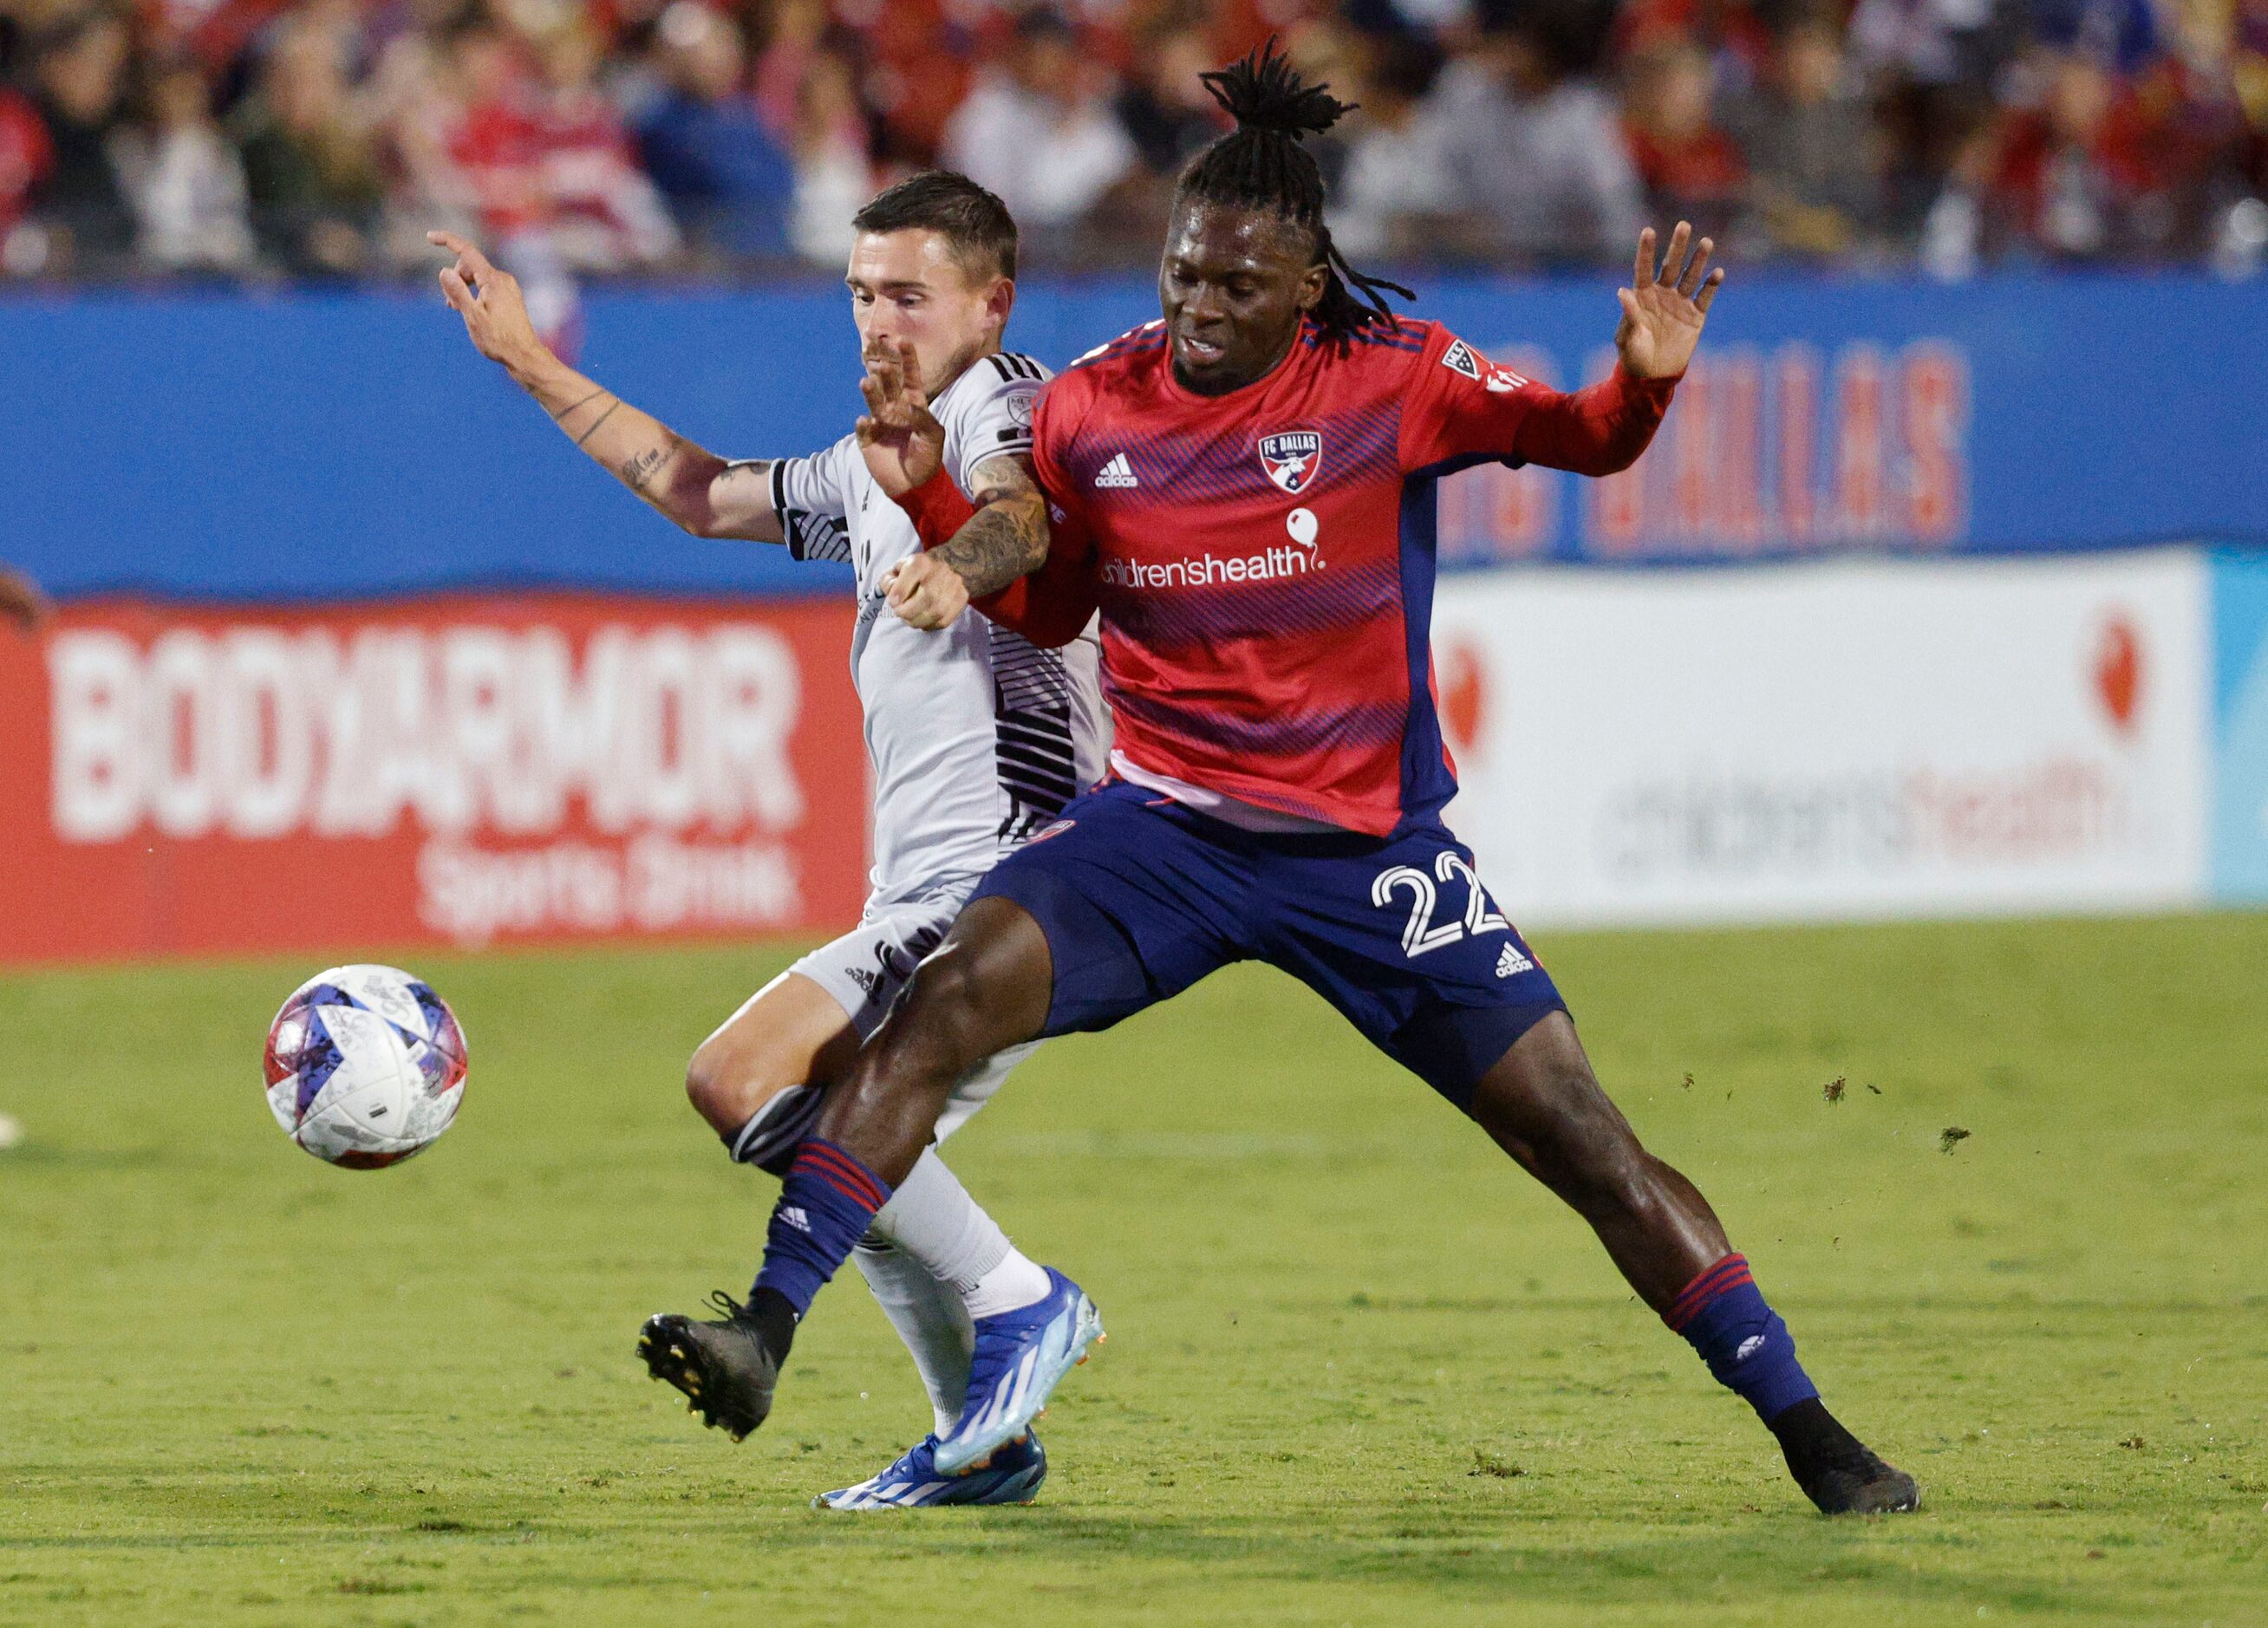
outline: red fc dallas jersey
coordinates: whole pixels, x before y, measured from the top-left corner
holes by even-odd
[[[1044,491],[1061,513],[1054,548],[1082,552],[1102,615],[1103,689],[1116,719],[1116,747],[1135,766],[1280,811],[1378,836],[1440,807],[1456,789],[1432,695],[1429,637],[1435,564],[1435,481],[1483,460],[1516,460],[1519,426],[1537,402],[1566,401],[1484,357],[1436,323],[1404,318],[1394,328],[1358,333],[1343,349],[1307,327],[1285,361],[1262,379],[1216,398],[1189,393],[1174,379],[1164,324],[1152,321],[1083,357],[1051,383],[1037,405],[1034,460]]]

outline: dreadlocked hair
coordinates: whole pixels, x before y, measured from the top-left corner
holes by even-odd
[[[1237,129],[1211,144],[1188,164],[1178,179],[1175,202],[1194,200],[1232,207],[1265,209],[1307,231],[1328,273],[1324,294],[1310,315],[1323,336],[1343,344],[1358,330],[1397,326],[1385,293],[1412,300],[1413,290],[1356,271],[1339,253],[1324,222],[1325,188],[1318,163],[1303,144],[1305,136],[1328,131],[1352,107],[1331,97],[1327,85],[1308,85],[1295,73],[1271,38],[1237,63],[1200,76],[1212,99],[1235,121]]]

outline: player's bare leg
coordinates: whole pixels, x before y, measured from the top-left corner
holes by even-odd
[[[1825,1513],[1887,1513],[1917,1507],[1918,1486],[1866,1448],[1829,1413],[1794,1360],[1793,1339],[1763,1300],[1712,1208],[1687,1177],[1645,1150],[1631,1127],[1600,1086],[1566,1013],[1555,1012],[1531,1028],[1478,1084],[1471,1105],[1471,1115],[1506,1152],[1588,1220],[1633,1290],[1701,1352],[1719,1381],[1749,1401],[1778,1439],[1798,1484]]]
[[[979,898],[964,909],[943,942],[917,971],[899,1007],[859,1053],[842,1087],[831,1094],[819,1118],[818,1134],[853,1154],[885,1182],[901,1182],[928,1145],[955,1082],[983,1057],[1037,1036],[1045,1024],[1052,991],[1052,961],[1046,937],[1028,913],[1004,899]]]
[[[1597,1082],[1568,1016],[1555,1012],[1531,1028],[1477,1086],[1470,1109],[1474,1118],[1506,1153],[1589,1221],[1624,1278],[1656,1313],[1667,1313],[1681,1289],[1732,1250],[1723,1227],[1704,1197],[1681,1173],[1646,1152],[1628,1122]]]
[[[772,1140],[773,1125],[793,1131],[785,1144],[790,1149],[816,1116],[821,1088],[847,1073],[858,1051],[858,1036],[839,1002],[818,983],[792,971],[783,973],[750,998],[697,1048],[687,1069],[688,1101],[740,1160],[762,1163],[762,1159],[743,1159],[747,1139]]]

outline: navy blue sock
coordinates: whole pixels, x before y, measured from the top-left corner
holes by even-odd
[[[1756,1287],[1744,1256],[1733,1254],[1718,1262],[1687,1285],[1662,1320],[1691,1344],[1718,1381],[1749,1402],[1766,1425],[1794,1404],[1818,1396],[1818,1391],[1796,1359],[1793,1338]]]
[[[783,1181],[782,1190],[770,1221],[764,1260],[753,1292],[772,1291],[784,1297],[799,1316],[867,1232],[874,1216],[891,1196],[891,1188],[848,1151],[815,1136],[803,1140]]]

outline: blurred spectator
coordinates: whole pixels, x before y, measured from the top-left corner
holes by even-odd
[[[1448,65],[1433,93],[1427,116],[1440,122],[1447,183],[1480,247],[1494,257],[1529,265],[1606,263],[1629,254],[1644,217],[1641,194],[1611,103],[1585,73],[1594,65],[1611,12],[1586,0],[1482,0],[1482,33],[1472,52]]]
[[[564,266],[580,272],[609,273],[663,263],[677,253],[678,228],[655,185],[639,167],[637,152],[614,103],[599,88],[597,77],[601,57],[596,34],[580,21],[567,21],[545,34],[538,47],[543,82],[535,118],[536,188],[542,201],[541,223]]]
[[[0,85],[0,271],[18,274],[40,269],[46,259],[45,236],[26,223],[35,188],[46,177],[54,158],[45,126],[31,101],[4,85]]]
[[[233,276],[423,276],[432,225],[476,233],[571,320],[573,276],[733,270],[790,257],[832,266],[848,247],[847,217],[880,182],[942,158],[996,188],[1020,215],[1034,267],[1148,264],[1178,168],[1225,126],[1199,76],[1272,33],[1303,71],[1362,106],[1313,148],[1332,187],[1334,231],[1358,257],[1498,267],[1622,265],[1643,217],[1688,214],[1739,255],[1916,264],[1958,276],[2006,257],[2200,262],[2240,276],[2268,263],[2268,0],[0,0],[0,272],[100,277],[180,269]]]
[[[239,106],[232,122],[240,143],[250,199],[252,228],[266,257],[293,276],[345,276],[367,269],[371,257],[370,235],[383,190],[375,153],[359,119],[331,37],[313,28],[298,26],[282,31],[262,61],[254,92]]]
[[[1648,214],[1661,220],[1689,219],[1721,236],[1728,231],[1744,203],[1747,176],[1742,153],[1714,120],[1712,108],[1712,74],[1709,58],[1687,37],[1667,35],[1641,52],[1630,66],[1625,104],[1625,128],[1633,162],[1648,195]]]
[[[1875,138],[1865,104],[1851,85],[1838,29],[1822,16],[1804,15],[1790,24],[1777,41],[1759,85],[1729,111],[1728,122],[1749,163],[1753,217],[1766,239],[1756,251],[1821,259],[1850,253],[1872,231],[1876,221]]]
[[[827,0],[783,0],[771,10],[770,34],[758,55],[752,80],[752,90],[759,114],[776,135],[785,140],[799,125],[804,86],[825,49],[831,24]]]
[[[1436,48],[1417,36],[1399,31],[1374,39],[1347,138],[1345,166],[1333,196],[1329,223],[1336,242],[1351,259],[1423,259],[1427,241],[1454,225],[1444,225],[1455,209],[1438,122],[1425,117],[1425,102],[1440,74],[1442,56]]]
[[[1996,204],[2007,227],[2051,256],[2092,260],[2117,249],[2143,253],[2157,246],[2164,223],[2161,211],[2148,208],[2155,190],[2144,117],[2132,97],[2107,67],[2086,55],[2064,52],[2049,58],[2042,106],[2011,121],[2000,138],[1992,179]]]
[[[1964,160],[1973,168],[1979,143],[1988,143],[1993,92],[2021,41],[2024,0],[1857,0],[1847,31],[1852,63],[1874,88],[1884,146],[1882,204],[1890,230],[1900,237],[1943,229],[1948,179],[1955,184],[1951,203],[1957,207],[1970,191],[1971,177],[1954,173]]]
[[[2161,50],[2161,28],[2152,0],[2029,0],[2030,26],[2036,41],[2056,50],[2084,55],[2120,75],[2132,75],[2147,65]]]
[[[1614,56],[1627,62],[1666,43],[1692,42],[1715,62],[1721,89],[1742,92],[1763,74],[1772,55],[1772,38],[1764,11],[1777,18],[1786,10],[1786,0],[1620,0],[1611,41]]]
[[[795,253],[803,259],[832,267],[846,262],[855,234],[850,220],[877,190],[867,150],[867,134],[852,64],[841,55],[824,51],[810,59],[799,85],[793,131],[795,187],[791,234]]]
[[[1904,81],[1923,86],[1960,86],[1982,91],[2012,51],[2017,27],[2016,8],[2002,0],[1857,0],[1848,24],[1852,49],[1860,69],[1887,82]]]
[[[519,41],[477,15],[462,21],[450,36],[438,81],[447,110],[439,129],[439,165],[427,178],[427,187],[460,207],[470,206],[482,239],[494,246],[539,227],[546,213],[537,171],[540,151],[534,87],[529,63]]]
[[[1228,127],[1200,77],[1218,66],[1212,44],[1202,27],[1179,26],[1146,39],[1139,45],[1131,73],[1115,100],[1116,116],[1142,161],[1157,177],[1174,178],[1186,162]]]
[[[213,117],[211,93],[201,69],[185,59],[158,71],[149,86],[147,122],[123,131],[117,143],[119,164],[138,224],[137,248],[144,262],[166,270],[236,271],[249,269],[254,257],[244,172],[236,151]]]
[[[779,259],[788,249],[787,220],[796,185],[792,163],[759,117],[744,82],[747,53],[740,26],[696,0],[674,0],[661,19],[659,33],[667,91],[644,115],[637,130],[638,148],[647,170],[694,240],[734,259]]]
[[[857,29],[862,55],[861,94],[874,114],[879,134],[877,157],[887,165],[910,169],[936,163],[947,125],[974,83],[970,56],[977,39],[992,37],[1004,8],[991,0],[953,4],[958,21],[949,19],[939,0],[836,0],[835,15]]]
[[[1042,7],[1020,17],[1005,66],[983,75],[945,129],[942,159],[1000,195],[1024,231],[1043,245],[1068,247],[1067,235],[1137,164],[1138,153],[1102,94],[1094,63],[1081,58],[1071,27],[1061,16]]]
[[[107,12],[88,11],[65,22],[43,44],[39,54],[37,107],[49,140],[51,157],[45,180],[35,191],[35,205],[45,222],[55,231],[55,258],[64,268],[100,272],[122,261],[133,245],[133,224],[111,151],[122,114],[130,41],[123,22]]]

